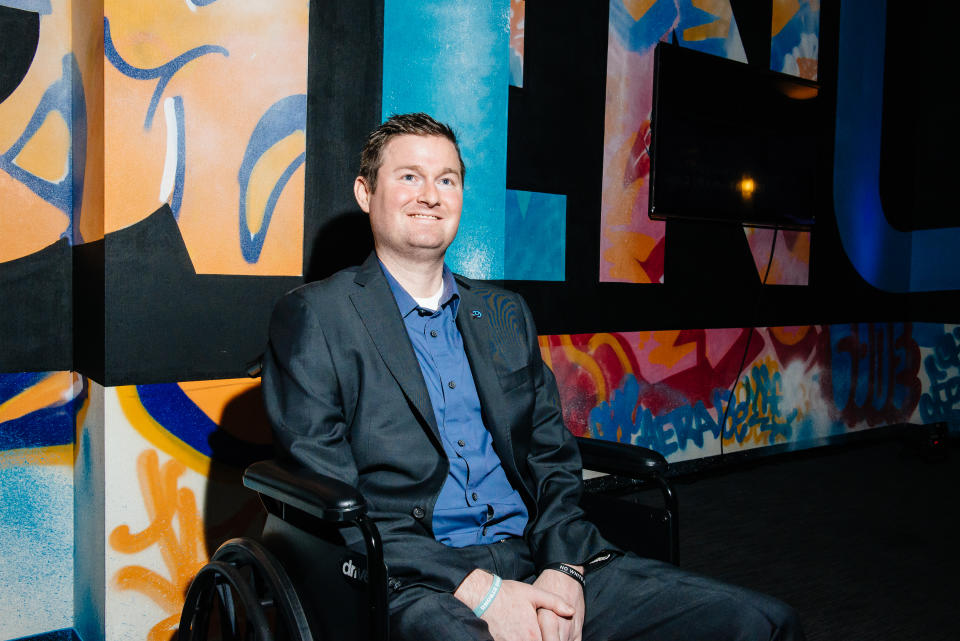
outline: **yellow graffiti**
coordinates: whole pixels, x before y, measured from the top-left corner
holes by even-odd
[[[191,579],[205,562],[206,556],[199,513],[193,491],[187,488],[178,488],[178,479],[186,470],[186,465],[172,458],[160,467],[156,450],[146,449],[137,457],[137,472],[140,489],[150,523],[142,532],[132,533],[128,525],[119,525],[109,534],[109,543],[114,550],[123,554],[134,554],[157,545],[170,578],[142,566],[131,564],[118,570],[113,577],[114,585],[121,590],[134,590],[148,597],[168,615],[152,627],[148,635],[148,641],[166,641],[172,638],[183,604],[185,592]],[[175,520],[179,528],[179,536],[174,524]]]
[[[603,333],[599,334],[595,334],[588,340],[588,348],[591,354],[595,352],[602,345],[606,345],[612,349],[616,355],[625,373],[629,374],[633,373],[632,366],[621,344],[617,341],[615,337],[608,333]]]
[[[303,154],[306,147],[305,131],[297,131],[279,141],[263,154],[253,168],[247,190],[247,232],[252,236],[258,231],[263,223],[263,218],[271,192],[286,169],[299,155]]]
[[[540,350],[542,359],[547,366],[551,371],[553,370],[552,357],[549,344],[549,336],[538,336],[538,343]]]
[[[117,386],[116,391],[121,409],[132,427],[153,445],[183,463],[191,469],[205,476],[209,476],[210,464],[210,458],[194,449],[166,429],[153,418],[142,405],[136,386]]]
[[[799,0],[772,0],[772,9],[771,36],[775,37],[782,30],[795,14],[799,11],[801,4]]]
[[[711,38],[727,38],[730,30],[732,15],[732,10],[729,0],[691,0],[693,6],[714,16],[715,20],[707,23],[691,27],[684,30],[683,37],[686,41],[699,41]]]
[[[592,356],[577,349],[573,344],[570,335],[559,335],[564,354],[570,362],[583,368],[592,377],[597,393],[597,403],[607,400],[606,385],[603,373],[599,365]]]
[[[74,448],[73,444],[60,445],[8,450],[0,452],[0,470],[12,467],[36,465],[53,465],[72,466]]]
[[[635,21],[639,21],[656,2],[658,0],[623,0],[624,7]]]

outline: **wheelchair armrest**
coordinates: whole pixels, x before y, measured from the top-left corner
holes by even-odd
[[[336,522],[347,522],[356,521],[366,513],[366,502],[360,491],[346,483],[309,470],[291,461],[277,460],[267,460],[254,463],[247,467],[243,476],[243,485],[272,500],[293,507],[325,521]]]
[[[591,470],[639,480],[654,478],[665,473],[667,469],[666,459],[659,453],[643,447],[622,443],[582,437],[576,437],[581,456],[583,468]]]

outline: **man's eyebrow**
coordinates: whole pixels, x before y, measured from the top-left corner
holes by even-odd
[[[394,169],[395,172],[406,171],[412,170],[423,174],[427,173],[421,165],[404,165]],[[444,175],[450,173],[460,175],[459,169],[448,167],[444,167],[439,174]]]
[[[413,170],[424,174],[422,167],[418,165],[404,165],[406,166],[401,166],[394,169],[395,172]]]

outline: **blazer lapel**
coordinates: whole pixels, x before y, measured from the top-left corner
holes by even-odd
[[[458,279],[458,287],[461,299],[457,321],[477,388],[486,425],[492,436],[495,449],[503,464],[516,473],[516,464],[514,460],[510,431],[509,412],[505,404],[497,370],[494,364],[495,345],[489,319],[492,311],[486,301],[471,291],[469,285]],[[480,311],[480,317],[474,317],[472,311]]]
[[[359,270],[354,282],[361,286],[349,296],[382,359],[408,399],[430,428],[439,444],[440,436],[433,409],[421,371],[391,290],[381,270],[375,254],[371,253]]]

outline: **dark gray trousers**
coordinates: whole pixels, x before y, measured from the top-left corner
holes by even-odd
[[[689,573],[669,564],[627,554],[586,575],[584,641],[669,641],[734,641],[802,641],[804,637],[795,611],[789,606],[769,596]],[[391,638],[407,641],[491,640],[487,625],[451,594],[412,588],[391,601]],[[520,539],[496,544],[462,549],[477,566],[507,579],[531,582],[536,578],[528,550]]]

